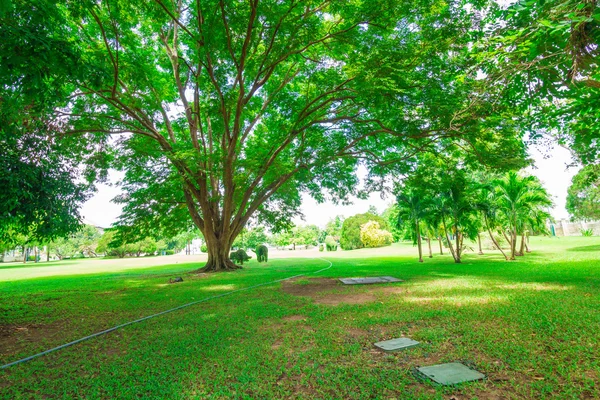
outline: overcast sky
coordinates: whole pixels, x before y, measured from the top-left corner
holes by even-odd
[[[568,150],[560,147],[555,147],[544,157],[541,152],[534,148],[530,149],[530,153],[535,162],[535,167],[528,170],[539,178],[553,198],[555,205],[552,213],[556,219],[568,218],[568,214],[565,208],[566,194],[572,178],[578,171],[579,167],[567,167],[573,162]],[[368,200],[351,199],[353,204],[348,206],[336,205],[330,202],[318,204],[308,196],[303,197],[302,211],[305,216],[305,221],[297,220],[296,223],[324,226],[328,220],[337,215],[349,216],[367,211],[372,204],[381,212],[394,200],[390,197],[382,199],[380,193],[372,193]],[[103,227],[109,227],[119,217],[121,206],[111,203],[111,199],[120,193],[119,188],[105,185],[98,185],[98,192],[88,201],[83,206],[82,215],[87,223]],[[119,173],[112,173],[114,182],[120,178]]]

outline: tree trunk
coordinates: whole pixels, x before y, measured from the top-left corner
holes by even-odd
[[[443,226],[445,235],[448,242],[450,251],[456,263],[458,263],[461,261],[457,261],[457,259],[452,242],[449,237],[446,224],[444,220],[442,220],[443,222]]]
[[[24,245],[23,247],[23,263],[26,263],[27,261],[27,249]]]
[[[456,241],[455,263],[461,263],[461,259],[462,245],[460,239],[460,233],[457,225],[455,225]]]
[[[428,237],[427,238],[429,253],[429,258],[432,258],[433,257],[432,254],[431,239],[432,238]]]
[[[518,256],[522,256],[524,255],[525,239],[525,235],[523,234],[521,238],[520,248],[518,252],[515,254]]]
[[[484,254],[482,250],[481,239],[479,232],[477,235],[478,241],[478,246],[479,250],[478,254],[481,255],[483,255]]]
[[[528,237],[525,243],[525,248],[527,253],[531,253],[531,251],[529,247],[527,242],[529,241]]]
[[[206,235],[206,243],[208,255],[208,260],[205,266],[197,271],[202,272],[215,272],[236,270],[242,268],[231,261],[230,254],[231,247],[233,240],[229,241]]]
[[[510,239],[511,247],[511,256],[510,260],[515,260],[516,252],[516,239],[517,241],[516,227],[511,233],[511,241]]]
[[[419,257],[419,262],[423,262],[422,253],[422,246],[420,232],[419,223],[417,219],[416,222],[416,229],[417,241]]]
[[[47,260],[45,261],[49,262],[50,260],[50,246],[49,244],[46,246]]]
[[[487,229],[491,239],[496,248],[500,251],[507,261],[508,260],[509,260],[508,256],[506,254],[502,249],[498,242],[496,240],[491,230],[488,225]]]
[[[489,225],[488,220],[486,215],[484,213],[484,216],[485,224],[491,239],[493,243],[496,247],[502,254],[505,258],[507,261],[508,259],[508,258],[504,251],[503,251],[501,247],[493,235],[493,234]]]
[[[440,252],[440,255],[443,255],[443,251],[442,240],[441,236],[438,236],[437,238],[438,240]]]
[[[512,245],[512,238],[511,240],[512,235],[511,233],[511,237],[508,236],[504,230],[502,230],[502,232],[509,246],[509,249]]]

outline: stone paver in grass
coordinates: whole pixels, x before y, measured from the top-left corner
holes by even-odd
[[[442,364],[417,368],[418,371],[439,384],[447,386],[450,385],[454,385],[466,382],[484,379],[485,375],[462,364],[457,362]]]
[[[338,279],[343,283],[347,285],[373,284],[378,283],[404,282],[403,281],[394,277],[388,276],[382,276],[378,277],[367,277],[345,278]]]
[[[391,352],[396,351],[409,349],[418,346],[420,343],[416,341],[409,338],[403,338],[397,338],[389,340],[377,342],[373,345],[387,352]]]

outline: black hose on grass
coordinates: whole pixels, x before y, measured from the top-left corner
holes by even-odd
[[[227,296],[236,293],[249,290],[255,288],[280,282],[307,275],[308,274],[301,274],[282,279],[259,284],[208,297],[197,301],[192,302],[154,314],[135,320],[124,323],[113,327],[84,337],[76,340],[50,349],[33,355],[1,366],[0,369],[5,369],[9,367],[29,361],[33,359],[71,346],[79,343],[111,332],[133,324],[137,323],[169,313],[194,305],[218,298]],[[329,266],[309,274],[316,274],[324,271],[330,269],[333,265],[331,261],[321,258],[318,259],[328,262]]]

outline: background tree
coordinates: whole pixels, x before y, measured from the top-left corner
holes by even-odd
[[[339,215],[328,221],[325,227],[324,233],[325,233],[324,237],[331,236],[334,240],[339,241],[341,234],[344,217]]]
[[[361,227],[368,222],[376,222],[379,224],[380,228],[389,232],[389,226],[387,221],[383,218],[381,216],[368,213],[358,214],[348,218],[343,221],[340,239],[340,245],[343,250],[350,250],[364,248],[365,246],[361,239]]]
[[[374,221],[369,221],[361,226],[360,235],[361,241],[366,248],[370,248],[386,246],[391,244],[393,239],[391,233],[388,231],[380,229],[379,223]]]
[[[404,238],[404,236],[402,231],[398,225],[398,215],[399,211],[397,205],[394,203],[384,210],[381,216],[387,220],[390,228],[390,232],[392,233],[393,241],[396,242]]]
[[[244,229],[238,237],[234,242],[233,246],[244,249],[255,249],[257,246],[268,242],[268,236],[265,230],[265,226],[259,226],[248,229]]]
[[[292,230],[294,237],[302,238],[302,244],[314,246],[318,244],[318,238],[320,233],[320,229],[315,225],[301,225],[296,227]]]
[[[263,226],[256,226],[258,227],[251,228],[248,232],[246,236],[246,243],[249,248],[256,249],[260,245],[262,245],[268,242],[268,236],[266,232],[266,228]]]
[[[588,165],[580,170],[573,178],[571,185],[568,190],[566,207],[572,218],[579,220],[600,220],[600,165]]]
[[[290,231],[282,231],[274,234],[271,238],[271,243],[275,245],[276,247],[280,248],[284,248],[292,243],[291,242],[292,235]]]
[[[73,258],[78,251],[77,247],[74,244],[72,240],[68,237],[66,238],[59,238],[53,241],[49,246],[52,253],[60,260],[67,258]]]
[[[120,242],[117,241],[117,233],[114,229],[110,229],[105,231],[99,240],[98,244],[96,249],[99,254],[103,254],[106,256],[115,256],[120,258],[124,258],[127,254],[126,243]]]
[[[131,256],[140,257],[142,254],[147,255],[154,255],[157,249],[157,245],[155,240],[151,237],[147,237],[143,239],[126,245],[127,253]]]

